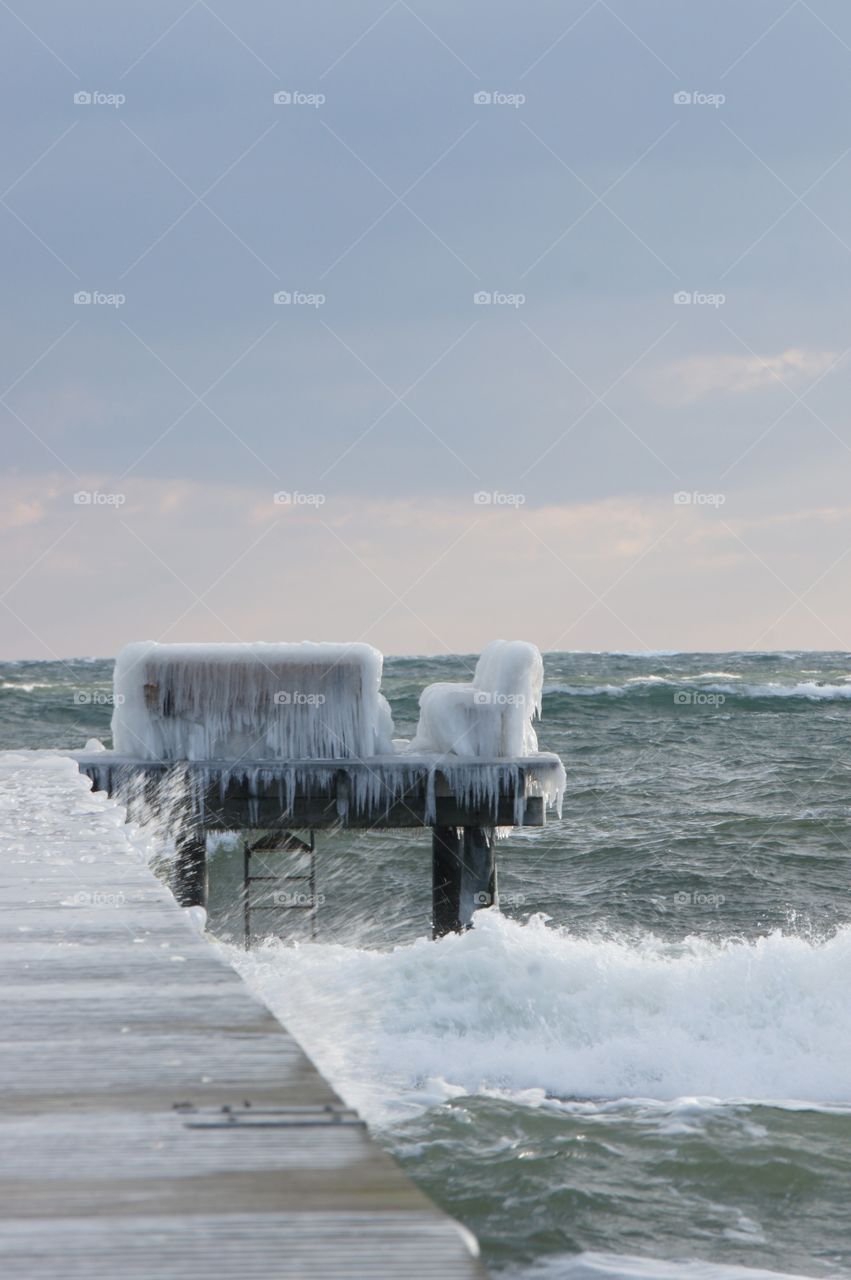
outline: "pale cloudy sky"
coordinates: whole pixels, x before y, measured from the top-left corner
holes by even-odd
[[[2,2],[2,308],[0,372],[4,473],[0,490],[0,657],[111,654],[128,640],[368,639],[386,652],[473,651],[496,635],[520,636],[549,648],[851,648],[849,460],[851,7],[841,0],[631,0],[465,0],[317,0],[309,5],[163,0],[123,7],[102,0]]]

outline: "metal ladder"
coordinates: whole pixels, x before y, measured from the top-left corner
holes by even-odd
[[[310,832],[309,844],[290,832],[266,832],[258,839],[246,839],[244,847],[244,947],[249,950],[251,943],[251,919],[253,913],[264,911],[309,911],[310,940],[316,940],[317,905],[314,831]],[[284,854],[293,852],[308,856],[306,873],[273,875],[252,873],[251,860],[254,854]],[[302,884],[306,889],[296,893],[296,897],[306,897],[306,902],[285,900],[292,895],[286,890],[266,896],[268,900],[258,903],[252,902],[251,885],[262,883],[288,885]]]

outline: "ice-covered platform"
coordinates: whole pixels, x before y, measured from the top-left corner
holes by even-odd
[[[493,829],[521,826],[543,827],[549,806],[560,812],[565,773],[559,756],[547,753],[511,759],[466,759],[429,754],[329,760],[207,761],[149,761],[102,750],[72,756],[97,789],[121,801],[130,817],[143,821],[153,811],[168,808],[175,827],[177,850],[172,887],[183,906],[207,904],[207,832],[219,830],[264,832],[267,841],[300,829],[309,831],[311,860],[314,831],[338,828],[382,829],[431,828],[432,837],[432,933],[436,937],[471,926],[473,911],[497,903],[497,877]],[[250,945],[251,874],[246,856],[243,895],[246,924],[246,945]],[[315,898],[310,912],[315,926]]]
[[[451,1280],[485,1275],[464,1232],[410,1183],[391,1159],[379,1150],[283,1027],[253,998],[235,973],[194,929],[132,843],[120,807],[90,789],[75,761],[48,753],[0,753],[0,959],[4,975],[4,1016],[0,1025],[0,1085],[6,1102],[0,1120],[0,1275],[34,1280],[208,1280],[380,1280]]]
[[[395,739],[391,709],[381,690],[383,655],[365,643],[261,642],[242,644],[163,644],[151,641],[131,643],[118,655],[114,672],[113,752],[100,749],[74,754],[80,768],[99,790],[121,800],[132,818],[168,811],[177,846],[173,883],[182,906],[207,905],[206,834],[220,829],[259,833],[267,851],[279,835],[283,852],[299,845],[298,829],[310,832],[307,872],[282,877],[306,881],[312,928],[315,924],[314,831],[330,828],[392,829],[430,827],[432,831],[433,936],[470,927],[474,911],[498,901],[493,832],[511,826],[544,826],[548,806],[560,813],[566,773],[558,756],[539,752],[533,721],[542,712],[543,662],[538,649],[528,642],[496,640],[481,653],[471,682],[430,684],[420,695],[420,718],[413,741]],[[243,894],[246,945],[251,945],[252,881],[274,877],[251,875],[251,851],[258,847],[256,834],[246,841]]]
[[[502,759],[465,759],[433,755],[376,756],[357,760],[180,761],[147,761],[109,751],[70,753],[97,789],[122,798],[132,811],[169,779],[185,790],[186,798],[207,829],[282,828],[326,829],[335,827],[389,829],[434,826],[544,826],[548,807],[558,807],[564,785],[564,770],[559,756],[549,753]]]

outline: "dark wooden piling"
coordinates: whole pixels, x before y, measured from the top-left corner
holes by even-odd
[[[460,916],[460,902],[461,864],[463,852],[463,842],[462,829],[457,827],[433,826],[432,831],[432,937],[438,938],[461,929]]]
[[[201,906],[207,908],[207,879],[206,832],[196,821],[191,826],[177,835],[173,885],[174,896],[181,907]]]
[[[496,898],[496,880],[495,845],[493,831],[483,827],[464,827],[462,876],[460,894],[460,916],[463,927],[471,927],[473,912],[494,905]]]
[[[433,831],[432,873],[433,877],[433,907],[432,930],[434,939],[452,932],[461,932],[471,927],[473,912],[493,905],[496,897],[496,874],[493,835],[490,830],[480,827],[435,827]]]

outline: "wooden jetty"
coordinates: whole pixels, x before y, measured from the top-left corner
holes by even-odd
[[[89,791],[89,765],[49,753],[0,754],[0,954],[4,975],[4,1014],[0,1027],[0,1081],[5,1103],[0,1119],[0,1274],[14,1280],[416,1280],[458,1280],[484,1276],[472,1237],[436,1207],[370,1139],[358,1116],[345,1107],[294,1040],[199,934],[130,843],[120,808]]]
[[[181,905],[207,905],[207,833],[217,830],[251,832],[265,851],[301,849],[310,852],[309,885],[314,885],[314,832],[331,828],[389,829],[432,828],[433,937],[470,927],[475,910],[496,903],[494,833],[498,828],[545,824],[547,803],[559,806],[566,776],[558,756],[538,752],[532,720],[542,709],[543,663],[539,650],[527,642],[498,640],[483,649],[470,683],[437,682],[421,692],[418,730],[405,750],[397,750],[390,705],[380,691],[383,655],[367,644],[292,643],[164,644],[147,641],[128,644],[117,657],[114,672],[113,750],[76,754],[78,765],[98,789],[122,800],[131,816],[143,818],[153,810],[166,814],[177,844],[174,890]],[[246,854],[243,893],[247,944],[253,880]],[[298,831],[309,832],[309,844],[299,840]]]
[[[131,817],[142,818],[154,808],[170,805],[180,811],[176,827],[178,847],[174,888],[181,905],[205,905],[207,891],[206,834],[218,830],[263,832],[285,838],[298,831],[312,832],[331,829],[432,829],[433,936],[469,927],[474,910],[494,904],[497,892],[494,829],[521,826],[542,827],[546,821],[548,796],[554,796],[564,778],[560,757],[550,753],[496,760],[407,756],[285,761],[149,761],[105,751],[72,754],[82,772],[90,778],[95,788],[121,800]],[[251,889],[246,865],[245,901]]]

